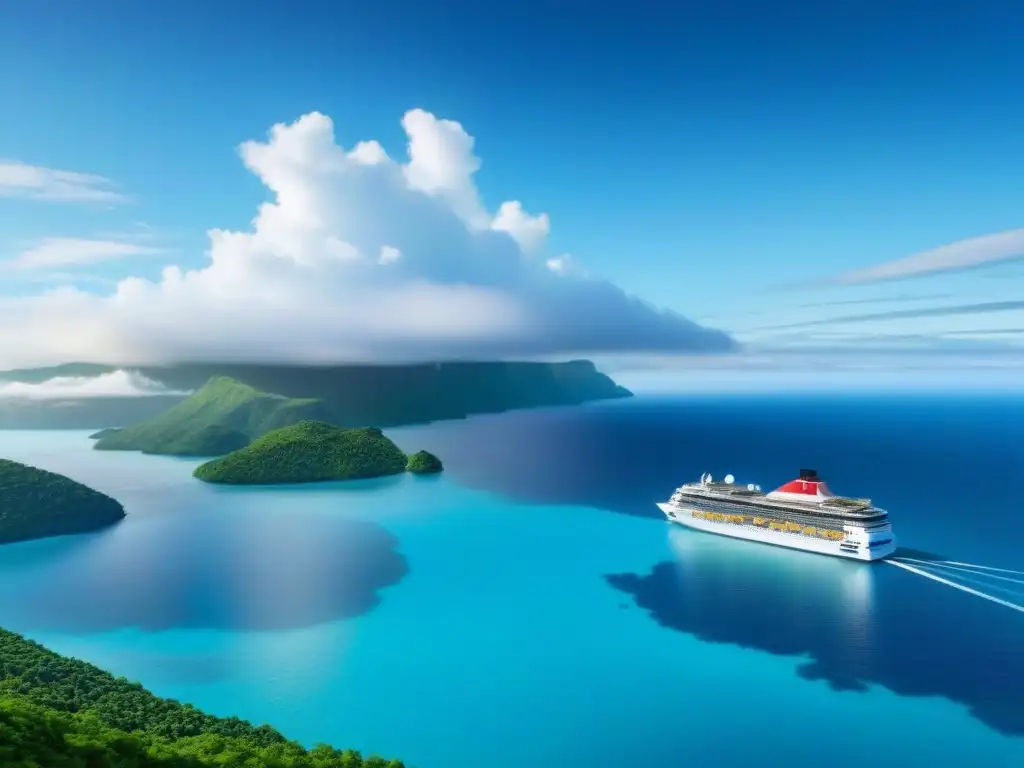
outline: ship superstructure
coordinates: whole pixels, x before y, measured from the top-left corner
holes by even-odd
[[[854,498],[835,495],[815,470],[802,469],[799,477],[766,494],[756,484],[737,485],[732,475],[728,475],[721,481],[715,481],[710,474],[703,475],[699,481],[685,484],[675,491],[668,502],[658,504],[669,520],[689,527],[739,538],[854,559],[870,561],[883,558],[895,552],[896,543],[886,510],[874,506],[869,498]]]

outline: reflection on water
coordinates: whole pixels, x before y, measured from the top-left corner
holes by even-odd
[[[282,514],[262,514],[253,509],[219,514],[178,512],[177,516],[132,520],[97,534],[27,542],[5,547],[0,573],[12,576],[0,580],[0,603],[6,626],[17,631],[92,632],[131,627],[153,630],[180,628],[239,629],[277,629],[296,628],[363,614],[379,604],[378,591],[401,580],[409,570],[405,558],[396,551],[396,538],[375,524],[338,517],[316,516],[294,509]]]
[[[1024,658],[1017,650],[1024,623],[1006,622],[1005,609],[882,564],[867,564],[739,541],[671,526],[668,533],[676,559],[655,565],[648,574],[607,574],[608,584],[629,595],[662,626],[714,643],[725,643],[781,655],[807,658],[795,668],[804,679],[823,680],[837,690],[864,691],[871,684],[880,684],[898,694],[910,696],[940,695],[966,705],[975,717],[1002,733],[1024,735]]]

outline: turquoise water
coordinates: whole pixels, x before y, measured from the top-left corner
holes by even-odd
[[[978,695],[965,687],[943,689],[941,679],[979,658],[934,657],[935,690],[909,691],[877,659],[905,652],[879,622],[893,593],[916,625],[931,617],[914,595],[927,595],[938,617],[981,610],[977,638],[956,640],[970,653],[999,652],[1024,637],[1021,616],[890,567],[861,565],[672,529],[659,520],[578,505],[524,501],[460,485],[458,462],[443,478],[404,478],[308,488],[222,489],[192,481],[193,461],[94,451],[84,432],[0,432],[0,455],[66,474],[122,500],[130,516],[103,533],[11,545],[0,550],[0,624],[213,713],[268,723],[304,743],[327,742],[404,759],[417,768],[672,765],[721,766],[767,764],[1024,766],[1024,739],[1015,730],[1014,701],[1024,708],[1024,685]],[[454,441],[460,428],[472,434],[474,421],[394,432],[406,450]],[[669,616],[657,565],[676,563],[670,582],[689,585],[679,595],[697,614]],[[769,619],[760,635],[744,641],[745,623],[757,605]],[[836,670],[867,670],[851,685],[838,684]],[[839,640],[825,654],[816,638],[822,631]],[[784,624],[790,635],[763,639]]]

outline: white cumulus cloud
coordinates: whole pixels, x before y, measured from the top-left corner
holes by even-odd
[[[170,390],[137,372],[117,370],[93,377],[55,377],[42,382],[32,383],[0,380],[0,399],[51,400],[71,400],[87,398],[146,396],[159,395],[184,395],[189,393]]]
[[[548,215],[543,213],[536,217],[532,217],[524,211],[520,201],[509,201],[501,204],[491,226],[494,230],[506,232],[514,238],[525,251],[534,251],[542,245],[549,232],[550,224]]]
[[[0,366],[84,360],[119,364],[214,359],[223,360],[331,362],[502,358],[616,352],[724,351],[733,347],[728,335],[651,306],[611,284],[527,251],[542,250],[549,219],[528,214],[517,201],[503,204],[494,216],[484,208],[472,177],[481,164],[473,152],[474,140],[459,123],[413,109],[401,121],[408,136],[407,159],[391,159],[378,142],[364,141],[347,150],[336,141],[331,119],[313,112],[291,123],[274,125],[265,141],[248,141],[239,148],[243,162],[271,192],[273,199],[260,205],[249,231],[210,230],[208,262],[198,269],[165,268],[159,281],[125,278],[106,296],[60,287],[36,296],[0,299]]]
[[[104,203],[111,204],[124,202],[128,199],[116,189],[116,185],[109,179],[97,175],[35,166],[20,162],[0,159],[0,197],[13,197],[63,202]]]

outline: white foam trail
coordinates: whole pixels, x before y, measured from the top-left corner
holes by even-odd
[[[930,579],[951,587],[996,603],[1020,612],[1024,614],[1024,605],[1020,605],[945,579],[905,563],[890,559],[886,559],[884,562]]]
[[[958,583],[966,584],[977,588],[995,593],[1001,592],[1006,594],[1001,596],[1010,599],[1024,598],[1024,592],[1018,581],[1011,584],[1000,584],[992,583],[989,579],[998,578],[991,575],[974,571],[940,572],[939,574],[953,579]],[[928,572],[935,573],[933,570]]]
[[[903,562],[910,562],[965,573],[969,573],[985,579],[991,579],[1009,582],[1019,584],[1024,584],[1024,579],[1020,579],[988,573],[978,571],[967,567],[947,564],[943,561],[928,561],[911,558],[899,557],[900,558],[893,558]]]
[[[950,565],[968,567],[999,572],[1013,573],[1019,575],[1024,575],[1024,571],[1011,569],[1001,568],[954,561],[938,561]]]

